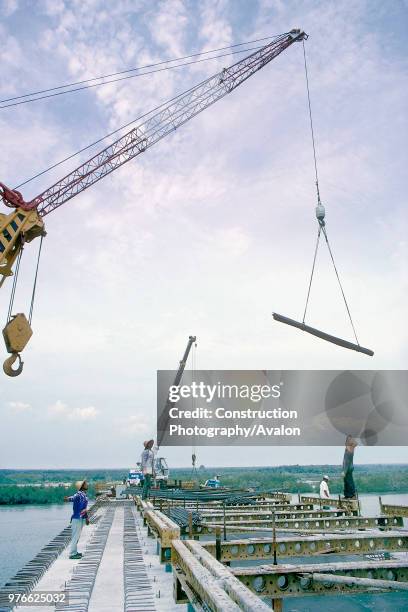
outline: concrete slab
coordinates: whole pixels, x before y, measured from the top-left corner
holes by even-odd
[[[50,592],[60,591],[64,590],[66,582],[71,578],[73,569],[79,562],[79,560],[73,560],[69,559],[69,545],[58,558],[57,558],[36,586],[35,591]],[[92,524],[83,528],[77,550],[84,551],[96,527],[96,524]],[[50,606],[19,606],[14,609],[19,612],[50,612]],[[97,515],[101,515],[104,510],[99,510]]]
[[[102,560],[99,567],[88,610],[88,612],[123,612],[124,604],[123,579],[123,537],[124,515],[123,507],[118,507],[110,530]]]

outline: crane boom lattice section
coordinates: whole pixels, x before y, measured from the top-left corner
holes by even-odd
[[[305,39],[306,35],[302,30],[294,30],[281,35],[260,49],[178,96],[166,106],[153,114],[137,126],[35,198],[32,203],[38,206],[39,215],[44,216],[54,210],[128,161],[140,154],[233,90],[276,57],[294,42]]]

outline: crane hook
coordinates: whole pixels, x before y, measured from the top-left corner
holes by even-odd
[[[21,357],[19,353],[16,352],[11,354],[11,356],[6,359],[3,364],[3,369],[6,375],[13,377],[19,376],[22,372],[24,363],[21,359]],[[19,363],[17,369],[11,368],[17,359]]]

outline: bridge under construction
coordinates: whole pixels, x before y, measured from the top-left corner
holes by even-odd
[[[192,610],[204,612],[285,610],[285,600],[312,596],[331,597],[358,594],[371,594],[378,602],[378,610],[387,597],[392,597],[394,609],[403,609],[408,600],[408,531],[404,525],[404,517],[408,517],[408,507],[380,503],[379,516],[362,517],[358,500],[325,499],[323,504],[319,498],[281,493],[265,493],[181,490],[152,490],[150,500],[142,500],[139,495],[116,497],[100,496],[90,510],[91,525],[84,531],[81,539],[82,559],[71,561],[66,550],[72,533],[69,525],[46,546],[0,590],[0,610],[49,611],[51,605],[31,605],[40,594],[61,594],[60,600],[52,604],[55,610],[74,610],[82,612],[124,611],[157,612]]]

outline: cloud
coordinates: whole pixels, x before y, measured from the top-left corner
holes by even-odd
[[[92,420],[96,418],[101,411],[93,406],[71,408],[60,400],[58,400],[48,408],[48,414],[52,417],[57,417],[62,418],[73,421],[85,421]]]
[[[129,436],[133,437],[137,435],[141,435],[150,432],[154,426],[154,422],[148,422],[145,415],[140,413],[138,414],[123,418],[118,421],[119,425],[119,429],[120,433]]]
[[[95,419],[98,415],[100,411],[93,406],[87,406],[89,407],[77,408],[74,409],[70,412],[69,417],[72,420],[91,420]]]
[[[20,401],[11,401],[7,402],[8,409],[9,408],[14,412],[18,413],[27,412],[32,410],[32,408],[31,404]]]
[[[57,400],[53,405],[49,406],[48,411],[49,415],[54,416],[63,416],[67,415],[69,411],[68,406],[61,401],[62,400]]]
[[[5,17],[9,17],[18,10],[18,0],[2,0],[2,2],[0,6],[0,11]]]

